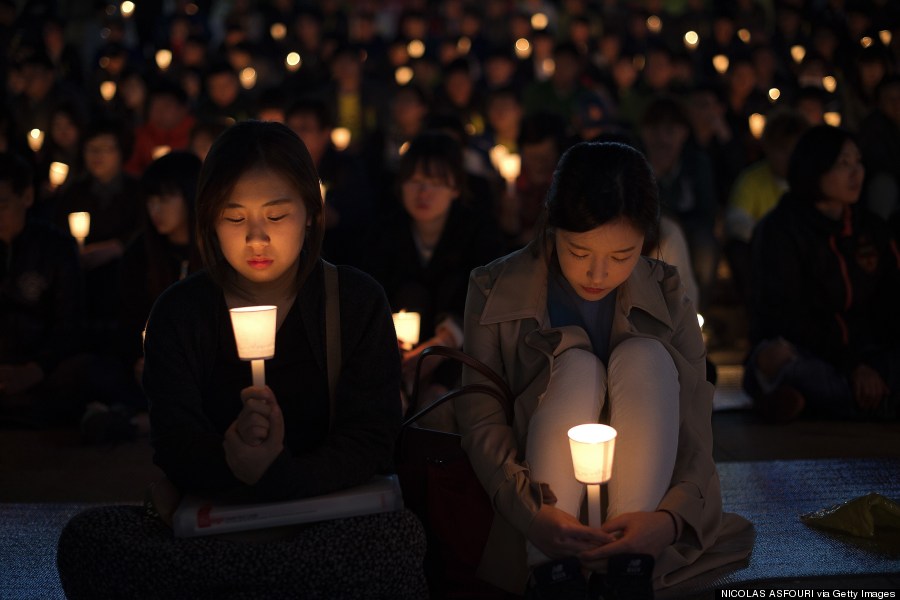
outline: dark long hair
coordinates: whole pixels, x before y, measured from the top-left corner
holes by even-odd
[[[146,198],[161,195],[180,195],[187,209],[189,238],[188,271],[195,271],[201,266],[201,260],[195,237],[196,219],[195,201],[198,178],[202,162],[195,154],[182,151],[174,151],[152,162],[142,175],[141,186]],[[166,237],[158,232],[150,220],[145,209],[144,215],[143,239],[148,261],[147,281],[149,290],[155,298],[173,282],[168,259],[171,245]]]
[[[215,229],[215,225],[237,182],[245,173],[258,169],[266,169],[279,174],[294,185],[304,202],[310,224],[307,230],[301,254],[296,284],[299,289],[319,258],[324,234],[324,210],[317,172],[307,149],[298,136],[281,123],[250,120],[235,124],[220,135],[213,144],[201,168],[197,194],[197,237],[203,261],[213,279],[225,290],[237,292],[235,273],[223,255]]]
[[[398,186],[412,178],[418,168],[427,176],[436,178],[454,186],[458,190],[459,198],[464,199],[467,193],[466,180],[466,175],[464,167],[462,146],[453,135],[439,130],[431,130],[421,133],[412,140],[407,150],[401,158],[398,167],[397,179]]]
[[[791,202],[811,205],[820,202],[823,198],[821,187],[821,179],[835,164],[846,141],[856,141],[855,137],[847,130],[826,125],[819,125],[809,129],[799,139],[791,155],[788,171],[789,192],[787,196]]]
[[[657,186],[651,168],[642,154],[631,146],[616,142],[582,142],[571,147],[562,155],[553,176],[546,200],[539,231],[540,246],[536,250],[546,252],[551,248],[552,234],[556,229],[581,233],[621,218],[627,219],[633,226],[644,234],[645,240],[655,246],[658,236],[660,208]]]

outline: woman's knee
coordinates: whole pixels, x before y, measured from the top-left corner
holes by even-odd
[[[672,356],[659,340],[648,338],[630,338],[620,343],[612,350],[609,363],[610,378],[615,379],[620,376],[632,373],[641,377],[646,377],[651,374],[655,377],[673,377],[677,380],[678,375]]]

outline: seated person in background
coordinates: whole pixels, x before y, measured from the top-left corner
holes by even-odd
[[[865,175],[860,153],[851,133],[825,125],[809,129],[799,140],[790,159],[788,174],[789,190],[756,227],[751,246],[753,296],[750,323],[750,340],[754,348],[746,364],[744,386],[766,419],[782,423],[803,414],[841,418],[897,419],[900,400],[900,259],[896,243],[883,221],[858,204]]]
[[[592,589],[610,557],[626,552],[654,557],[653,586],[664,587],[746,556],[752,547],[751,525],[737,515],[723,514],[719,483],[712,455],[711,409],[714,387],[705,380],[705,349],[692,301],[686,297],[676,269],[640,254],[644,245],[655,246],[660,208],[657,189],[649,164],[637,150],[619,143],[578,143],[561,157],[548,194],[541,233],[530,245],[471,273],[465,313],[465,351],[503,376],[516,398],[512,426],[491,396],[470,394],[455,401],[463,446],[497,513],[478,574],[503,589],[521,593],[528,584],[536,598],[588,598],[584,569],[591,573]],[[583,525],[578,519],[585,488],[574,477],[567,430],[577,424],[607,422],[618,431],[606,519],[600,527]],[[488,379],[464,366],[462,383],[493,385]]]
[[[122,393],[129,399],[133,409],[146,410],[146,404],[139,386],[143,370],[143,333],[152,305],[165,289],[200,268],[201,262],[195,238],[195,195],[201,160],[189,152],[175,151],[151,163],[140,181],[146,208],[140,232],[127,246],[121,262],[119,282],[120,313],[118,324],[118,357],[124,361],[125,379],[128,383]]]
[[[246,121],[232,126],[214,143],[200,173],[197,195],[198,236],[205,269],[168,288],[155,303],[147,325],[143,386],[149,402],[154,461],[169,478],[151,488],[152,507],[164,521],[170,519],[181,492],[239,494],[248,502],[272,502],[320,495],[358,485],[391,468],[394,441],[400,426],[398,351],[390,311],[382,289],[372,278],[350,267],[338,267],[341,361],[334,388],[328,378],[326,304],[339,299],[326,296],[326,267],[318,256],[324,229],[323,203],[313,162],[299,138],[285,126],[274,122]],[[205,544],[206,552],[186,552],[193,564],[175,566],[159,558],[185,548],[159,520],[132,506],[99,508],[75,517],[62,536],[58,553],[60,576],[68,597],[134,597],[151,589],[160,596],[210,597],[224,589],[251,590],[261,597],[293,597],[299,587],[319,590],[323,597],[346,597],[362,588],[375,597],[422,597],[425,584],[421,570],[423,542],[421,527],[410,512],[402,511],[317,523],[290,531],[287,541],[241,545],[227,540]],[[265,365],[266,386],[251,386],[250,364],[239,360],[228,309],[256,305],[277,306],[276,353]],[[174,573],[186,568],[193,574],[188,583]],[[116,564],[116,577],[109,575],[107,564]]]
[[[425,132],[413,140],[401,160],[398,181],[401,206],[371,229],[360,266],[383,285],[394,313],[403,310],[420,313],[420,343],[403,353],[403,382],[407,392],[411,389],[417,360],[422,350],[434,344],[460,348],[463,342],[462,319],[469,273],[475,267],[488,262],[502,253],[501,243],[493,225],[465,204],[466,189],[461,146],[452,135],[440,132]],[[445,388],[454,385],[460,373],[453,369],[435,372],[441,359],[431,359],[424,364],[422,374],[435,376],[429,381]]]
[[[787,176],[788,160],[799,137],[809,126],[802,114],[793,110],[773,112],[768,118],[761,140],[765,158],[743,170],[734,185],[725,213],[725,241],[724,250],[730,265],[738,291],[745,302],[749,302],[750,288],[749,245],[753,230],[759,220],[778,203],[779,199],[787,189]]]
[[[65,231],[69,231],[68,216],[71,212],[84,211],[90,213],[90,229],[80,256],[82,268],[85,272],[88,325],[93,349],[108,352],[110,340],[116,325],[118,305],[117,301],[119,261],[126,245],[138,229],[142,209],[138,181],[123,171],[123,158],[129,151],[126,135],[119,121],[98,121],[90,127],[84,138],[84,153],[86,176],[70,185],[59,198],[55,211],[56,224]]]
[[[83,284],[75,241],[49,224],[27,218],[27,212],[34,199],[32,170],[23,157],[3,152],[0,156],[0,414],[51,423],[75,420],[80,415],[82,398],[78,398],[76,382],[80,371],[76,364],[83,324]]]
[[[323,241],[323,254],[329,261],[342,264],[353,262],[356,255],[364,250],[359,248],[360,238],[374,217],[374,205],[372,187],[369,182],[363,160],[354,155],[337,148],[332,141],[333,120],[328,107],[322,99],[317,97],[304,97],[292,104],[285,113],[285,124],[299,136],[309,151],[324,188],[325,214],[325,237]]]
[[[699,287],[699,301],[707,302],[715,278],[719,247],[714,230],[718,207],[716,198],[712,165],[708,155],[691,141],[691,126],[682,104],[671,96],[657,96],[647,106],[641,120],[640,135],[647,158],[653,169],[658,184],[662,210],[674,219],[681,227],[687,240],[693,268]],[[697,308],[703,310],[705,304],[698,304]]]
[[[546,195],[556,165],[565,147],[565,135],[566,122],[556,114],[545,112],[525,117],[522,121],[517,142],[521,158],[521,170],[513,185],[507,185],[496,208],[498,224],[505,238],[507,249],[517,249],[527,244],[533,239]]]
[[[900,218],[900,75],[892,74],[884,78],[876,89],[877,106],[862,122],[859,132],[859,142],[868,175],[863,203],[873,212],[886,220]]]
[[[146,122],[136,129],[134,147],[125,165],[125,169],[129,174],[139,177],[145,169],[163,149],[176,150],[186,149],[190,142],[190,135],[196,121],[191,112],[187,94],[183,88],[173,82],[161,82],[148,92]]]

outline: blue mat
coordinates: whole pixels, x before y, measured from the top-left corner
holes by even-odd
[[[892,556],[855,540],[808,527],[799,521],[799,515],[853,499],[873,491],[900,500],[900,458],[887,459],[851,459],[719,463],[725,509],[740,514],[754,523],[757,534],[755,548],[748,562],[692,580],[660,594],[660,598],[682,598],[723,587],[740,587],[748,582],[768,581],[781,579],[853,577],[882,574],[900,574],[900,556]],[[55,552],[60,531],[71,516],[91,505],[81,504],[0,504],[0,600],[64,599],[56,571]]]
[[[59,535],[66,522],[77,513],[92,505],[82,504],[0,504],[0,600],[47,600],[64,599],[56,568],[56,548]]]
[[[658,596],[673,598],[687,597],[705,590],[740,587],[747,582],[818,578],[832,580],[843,578],[858,580],[861,575],[900,575],[900,555],[884,551],[861,539],[831,533],[805,525],[799,520],[800,515],[848,501],[873,491],[900,501],[900,458],[878,459],[832,459],[719,463],[724,506],[728,511],[738,513],[752,522],[756,530],[756,540],[753,552],[747,564],[735,566],[688,581]]]

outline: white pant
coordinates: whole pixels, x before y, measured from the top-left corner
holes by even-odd
[[[678,373],[670,354],[658,341],[644,338],[631,338],[614,347],[610,358],[608,371],[594,354],[585,350],[571,349],[556,357],[547,390],[529,423],[526,452],[532,480],[548,484],[558,499],[556,507],[575,516],[579,513],[585,491],[584,485],[575,479],[567,433],[575,425],[598,422],[601,409],[608,395],[610,406],[610,425],[617,430],[612,474],[608,486],[608,519],[627,512],[655,510],[670,485],[677,449],[679,417],[679,386]],[[528,563],[534,565],[550,560],[529,542]]]

